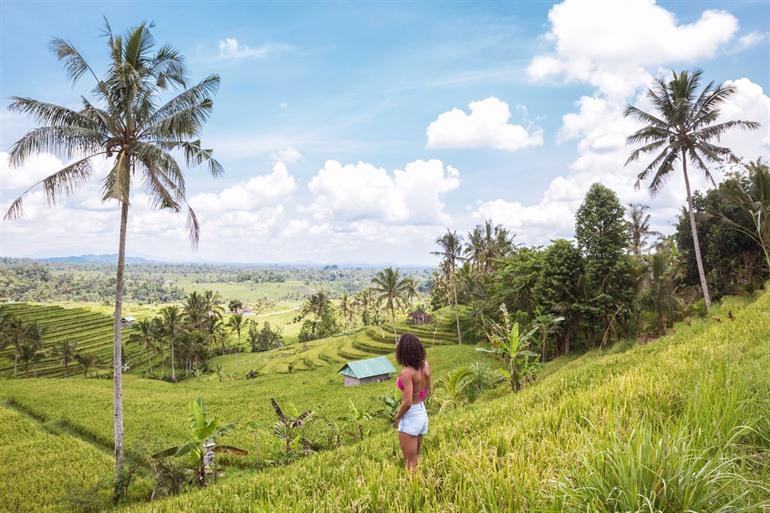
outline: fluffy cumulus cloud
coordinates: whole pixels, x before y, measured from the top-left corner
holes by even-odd
[[[651,198],[645,188],[635,189],[636,176],[648,158],[644,156],[639,162],[624,166],[631,149],[626,144],[626,137],[639,127],[634,121],[624,118],[623,111],[629,101],[646,110],[651,108],[644,94],[654,76],[669,76],[665,67],[706,59],[727,48],[738,31],[738,23],[734,16],[724,11],[704,11],[694,23],[679,25],[674,14],[648,0],[597,3],[567,0],[552,8],[549,14],[550,28],[544,39],[554,47],[551,52],[535,57],[527,70],[532,81],[539,81],[549,77],[584,83],[594,87],[593,93],[578,98],[575,112],[564,114],[557,140],[562,144],[575,142],[578,155],[569,167],[569,174],[554,179],[538,203],[526,206],[506,198],[489,201],[476,205],[473,215],[476,219],[491,218],[510,226],[531,242],[547,242],[550,238],[573,235],[572,218],[586,191],[592,183],[599,182],[616,190],[622,202],[643,202],[653,206],[655,229],[671,231],[670,225],[684,201],[684,184],[680,173],[672,174],[664,190]],[[746,77],[726,82],[736,87],[736,93],[722,109],[722,119],[745,119],[762,122],[762,129],[751,132],[731,132],[722,137],[721,143],[730,147],[740,156],[752,158],[768,153],[770,117],[770,100],[760,86]],[[695,171],[691,178],[694,188],[704,188],[709,184]]]
[[[542,130],[536,129],[529,129],[521,125],[509,123],[511,112],[508,104],[495,97],[490,97],[483,100],[474,101],[469,104],[469,113],[457,108],[441,114],[427,127],[427,148],[475,148],[488,147],[502,150],[513,151],[532,146],[539,146],[543,144]]]
[[[626,97],[634,92],[638,85],[648,80],[650,69],[671,64],[712,57],[720,47],[732,39],[738,29],[738,20],[731,14],[723,11],[707,10],[692,24],[679,24],[674,14],[650,0],[631,0],[620,2],[588,2],[581,0],[567,0],[551,8],[548,16],[551,28],[544,38],[554,46],[553,52],[535,57],[528,68],[528,76],[535,81],[554,76],[562,76],[569,80],[589,83],[600,88],[608,95]]]
[[[337,161],[327,161],[309,183],[308,188],[315,198],[308,209],[315,219],[324,220],[333,219],[342,222],[373,220],[389,223],[428,224],[438,224],[447,222],[449,218],[444,211],[444,204],[441,200],[442,195],[459,187],[459,172],[452,166],[445,166],[440,160],[419,160],[407,164],[403,169],[396,169],[393,173],[365,162],[344,165]]]
[[[196,211],[201,227],[200,252],[192,253],[186,233],[184,215],[153,209],[149,197],[139,190],[132,195],[127,244],[129,254],[188,260],[203,258],[211,260],[254,260],[255,251],[262,248],[265,238],[277,237],[287,217],[285,205],[297,189],[297,183],[284,164],[278,162],[269,173],[255,176],[214,193],[198,193],[188,199]],[[23,219],[12,222],[0,222],[0,254],[10,256],[43,256],[100,252],[113,253],[116,249],[119,214],[117,203],[100,201],[100,184],[108,165],[99,160],[94,178],[77,189],[76,193],[49,206],[43,192],[37,189],[25,198]],[[10,169],[7,164],[7,154],[0,154],[0,208],[6,209],[15,196],[42,176],[62,167],[65,163],[53,156],[35,157],[19,169]]]

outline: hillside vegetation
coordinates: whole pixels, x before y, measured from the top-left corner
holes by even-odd
[[[55,377],[79,373],[77,362],[70,362],[68,370],[64,368],[63,363],[49,351],[58,343],[68,341],[76,343],[79,352],[95,356],[102,365],[109,366],[112,359],[113,321],[111,316],[84,308],[64,308],[54,305],[39,305],[23,303],[13,303],[0,306],[0,309],[29,323],[38,323],[44,328],[43,345],[43,358],[29,368],[30,375],[41,377]],[[7,376],[13,373],[13,350],[11,346],[0,351],[0,376]],[[138,345],[128,345],[125,354],[126,362],[131,366],[144,360],[144,353]],[[123,330],[124,336],[128,337],[131,328]]]
[[[770,431],[770,298],[767,292],[757,302],[741,310],[734,304],[713,310],[716,320],[706,319],[676,326],[676,334],[627,350],[593,351],[583,356],[552,364],[560,367],[523,391],[434,417],[418,473],[413,480],[406,478],[394,432],[381,433],[353,446],[318,454],[286,467],[278,468],[164,501],[126,508],[131,513],[297,511],[658,511],[762,511],[760,503],[768,504]],[[729,321],[728,308],[736,318]]]

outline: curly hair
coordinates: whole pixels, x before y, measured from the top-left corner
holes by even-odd
[[[419,339],[416,335],[409,333],[404,333],[398,338],[396,349],[396,359],[400,365],[406,367],[408,366],[418,370],[422,367],[425,361],[425,350]]]

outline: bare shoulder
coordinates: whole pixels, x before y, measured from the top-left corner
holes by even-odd
[[[425,360],[423,366],[423,371],[428,375],[432,374],[431,373],[431,369],[429,364],[427,360]]]
[[[414,375],[416,371],[412,368],[407,366],[402,369],[399,376],[406,379],[407,378],[411,379]]]

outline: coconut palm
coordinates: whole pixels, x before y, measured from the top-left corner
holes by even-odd
[[[219,87],[219,75],[211,75],[187,89],[186,70],[181,54],[170,45],[156,46],[148,24],[142,23],[121,35],[115,34],[107,23],[105,29],[109,61],[106,72],[100,77],[71,43],[62,39],[54,39],[51,46],[64,65],[67,76],[75,84],[84,76],[93,77],[92,100],[84,98],[81,109],[73,109],[28,98],[14,97],[8,109],[30,115],[40,124],[12,146],[9,156],[10,166],[21,166],[32,156],[41,153],[53,153],[73,161],[31,187],[13,202],[5,215],[5,219],[17,219],[23,214],[23,196],[41,183],[50,203],[74,191],[94,175],[93,159],[106,159],[111,167],[103,181],[101,200],[115,200],[120,207],[120,222],[113,337],[114,417],[116,476],[120,473],[123,457],[122,363],[121,327],[126,235],[131,193],[138,183],[155,208],[176,211],[187,208],[187,226],[193,246],[198,243],[199,225],[195,214],[185,199],[185,177],[174,155],[182,153],[188,166],[205,165],[213,176],[224,172],[221,166],[212,156],[212,150],[203,147],[198,137],[213,108],[212,97]],[[171,87],[184,89],[165,103],[159,102],[162,93]]]
[[[483,226],[479,225],[475,226],[473,230],[468,233],[468,240],[465,244],[464,249],[465,254],[472,263],[474,270],[478,271],[485,275],[490,272],[494,263],[495,259],[502,257],[512,252],[514,248],[513,237],[503,225],[493,225],[492,220],[486,220]]]
[[[175,306],[168,306],[160,309],[160,315],[161,330],[163,335],[167,340],[170,347],[171,369],[171,377],[172,381],[176,382],[175,367],[175,343],[181,329],[182,317],[179,307]]]
[[[227,326],[237,333],[238,342],[240,346],[241,337],[241,333],[244,326],[244,319],[243,315],[238,313],[234,313],[227,321]]]
[[[68,367],[69,363],[75,360],[75,356],[78,351],[78,345],[76,342],[69,340],[63,340],[54,346],[51,350],[52,356],[58,357],[63,364],[65,369],[65,374],[69,375]]]
[[[355,312],[354,307],[353,300],[347,293],[343,293],[340,297],[339,302],[339,309],[340,313],[343,318],[346,328],[350,326]]]
[[[141,344],[147,355],[148,369],[148,373],[152,374],[152,369],[151,358],[152,352],[156,350],[156,346],[162,334],[160,321],[157,319],[144,319],[136,322],[133,333],[129,336],[128,343],[134,343]]]
[[[760,125],[754,121],[733,120],[716,123],[720,115],[720,107],[737,90],[732,86],[708,84],[698,93],[703,71],[697,70],[693,72],[674,72],[669,83],[658,78],[646,95],[655,108],[655,113],[649,113],[629,104],[624,115],[637,120],[646,125],[627,138],[628,145],[642,144],[630,154],[626,164],[636,161],[642,153],[654,152],[656,156],[638,175],[636,187],[651,176],[648,188],[653,195],[661,190],[667,178],[673,173],[675,164],[681,160],[686,191],[693,242],[702,291],[707,308],[711,307],[711,302],[703,266],[687,166],[688,160],[705,174],[707,180],[714,181],[707,164],[720,164],[726,162],[736,162],[737,158],[729,148],[716,145],[712,141],[718,141],[723,134],[732,128],[756,129]]]
[[[395,317],[395,311],[404,307],[407,285],[406,278],[402,278],[398,270],[388,267],[376,274],[371,283],[371,288],[375,293],[378,301],[391,315],[392,326],[394,337],[397,337]]]
[[[442,258],[441,266],[448,284],[452,293],[452,297],[454,306],[458,343],[462,345],[462,340],[459,320],[459,316],[457,296],[456,271],[458,262],[464,261],[462,237],[458,236],[456,232],[448,230],[445,234],[435,240],[441,250],[431,253]]]
[[[631,249],[634,255],[639,257],[647,246],[648,244],[647,240],[650,235],[660,235],[660,233],[650,229],[650,223],[651,215],[647,213],[650,207],[639,203],[630,203],[627,210],[628,218],[628,228],[630,235]]]
[[[406,277],[405,280],[405,296],[407,303],[411,306],[416,298],[419,297],[419,292],[416,280],[412,277]]]
[[[739,181],[733,186],[727,188],[723,193],[733,204],[738,206],[742,211],[750,217],[752,224],[751,230],[747,228],[736,220],[722,215],[721,220],[729,227],[746,235],[759,245],[763,253],[767,268],[770,272],[770,167],[759,157],[757,160],[744,165],[748,176],[746,181]]]

